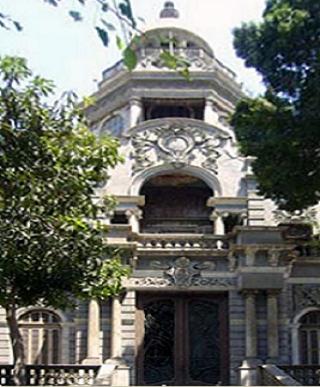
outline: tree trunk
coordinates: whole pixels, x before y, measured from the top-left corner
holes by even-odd
[[[25,360],[23,340],[22,336],[19,330],[18,323],[16,315],[16,305],[11,305],[6,308],[6,319],[8,324],[13,353],[14,364],[13,377],[13,381],[15,385],[26,385],[26,377]]]

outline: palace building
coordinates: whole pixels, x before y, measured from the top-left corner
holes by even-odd
[[[48,309],[30,308],[20,311],[19,318],[29,365],[57,364],[93,367],[97,375],[96,383],[114,385],[243,385],[272,384],[280,380],[295,383],[296,369],[303,375],[320,365],[320,259],[318,253],[308,245],[312,231],[302,216],[293,216],[278,210],[272,202],[259,196],[256,180],[251,170],[251,159],[240,154],[233,129],[228,120],[236,104],[245,95],[234,73],[217,59],[208,43],[183,25],[172,2],[166,1],[158,23],[146,32],[143,44],[137,48],[138,64],[130,73],[121,61],[103,72],[103,78],[95,95],[96,102],[88,111],[89,120],[96,135],[110,134],[118,138],[125,161],[110,172],[111,177],[105,187],[100,188],[99,195],[114,194],[118,204],[103,220],[109,225],[108,242],[123,249],[125,253],[124,263],[133,268],[130,277],[124,280],[124,294],[107,302],[79,303],[76,309],[67,312]],[[165,66],[161,54],[166,50],[189,61],[191,81]],[[0,363],[11,363],[11,354],[6,325],[3,316],[0,345]]]

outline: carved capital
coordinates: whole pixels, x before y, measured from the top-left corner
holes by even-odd
[[[126,210],[125,215],[126,215],[128,219],[133,216],[137,218],[136,219],[140,220],[142,217],[143,211],[141,209],[137,208],[132,208],[134,209],[130,209]]]
[[[277,267],[279,264],[280,255],[281,251],[280,249],[271,249],[268,254],[268,261],[271,267]]]
[[[142,99],[139,97],[131,97],[129,103],[130,101],[130,106],[136,106],[141,107],[142,105]]]
[[[247,265],[250,266],[254,266],[255,262],[255,260],[256,254],[259,249],[257,247],[251,246],[249,246],[245,248],[246,260]]]
[[[267,296],[268,298],[277,297],[280,295],[281,291],[278,289],[268,289],[267,292]]]
[[[236,270],[238,262],[237,261],[237,257],[236,257],[234,252],[232,250],[230,253],[229,251],[228,258],[228,266],[230,271],[233,272]]]

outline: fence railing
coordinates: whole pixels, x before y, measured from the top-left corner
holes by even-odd
[[[100,366],[80,365],[26,365],[26,382],[28,386],[57,385],[63,386],[64,385],[93,385]],[[0,386],[13,386],[13,365],[0,365]]]
[[[290,375],[284,371],[284,370],[277,366],[272,364],[267,364],[259,367],[259,384],[263,386],[301,386],[301,384]]]
[[[301,385],[310,386],[320,386],[320,365],[281,365],[280,368],[292,377],[301,383]]]

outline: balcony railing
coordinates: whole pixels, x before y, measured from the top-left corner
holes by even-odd
[[[147,218],[141,222],[141,228],[143,233],[174,233],[172,234],[182,233],[209,234],[213,232],[213,226],[207,218],[202,219],[198,218],[169,218],[171,219],[165,218],[149,219]]]
[[[178,56],[184,58],[192,64],[192,63],[197,67],[207,70],[220,69],[224,73],[230,78],[235,79],[237,75],[230,69],[217,59],[209,55],[206,51],[201,48],[177,48],[173,50],[173,54]],[[160,68],[162,63],[161,60],[160,55],[164,50],[161,48],[142,48],[138,53],[139,62],[143,63],[146,60],[150,63],[158,64]],[[107,69],[103,71],[103,80],[109,79],[117,73],[126,69],[124,65],[122,59],[114,65]]]
[[[28,386],[57,385],[93,385],[100,366],[78,365],[26,365],[26,383]],[[0,386],[13,386],[13,365],[5,365],[3,363],[0,367]]]
[[[175,235],[173,234],[135,234],[132,236],[132,240],[136,241],[138,245],[138,248],[147,249],[176,249],[180,251],[189,249],[198,250],[196,249],[224,250],[228,249],[228,241],[225,236],[194,234]]]
[[[223,72],[229,77],[233,79],[236,79],[236,74],[221,62],[207,53],[206,51],[201,48],[176,48],[171,52],[175,55],[184,58],[192,64],[193,62],[196,67],[200,67],[210,70],[218,68]],[[160,62],[158,63],[161,67],[161,62],[160,55],[163,51],[163,48],[142,48],[138,54],[141,60],[148,57],[148,60],[155,63]]]
[[[277,366],[272,364],[267,364],[259,367],[259,384],[263,386],[300,386],[301,384],[290,375],[285,372],[284,370]]]
[[[279,367],[283,370],[293,378],[301,383],[301,385],[308,386],[320,386],[320,365],[284,365]]]

